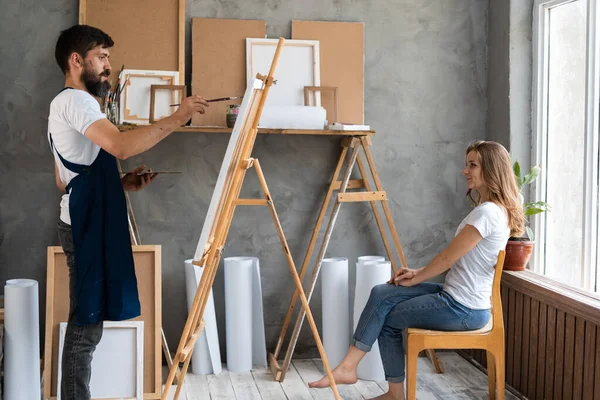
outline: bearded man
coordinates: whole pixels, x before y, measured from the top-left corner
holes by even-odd
[[[151,182],[157,175],[150,173],[139,175],[144,169],[142,165],[121,178],[115,159],[126,159],[150,149],[191,118],[197,112],[203,114],[208,104],[204,98],[196,95],[185,98],[174,114],[153,124],[122,133],[102,113],[97,98],[103,98],[111,87],[108,78],[111,72],[109,58],[113,40],[101,30],[87,25],[75,25],[61,33],[56,44],[55,58],[65,77],[65,86],[51,102],[48,123],[48,139],[54,156],[57,187],[64,193],[61,200],[58,227],[59,240],[66,255],[69,272],[70,310],[62,357],[61,396],[63,400],[90,400],[89,386],[93,353],[102,336],[104,320],[119,321],[137,317],[141,313],[128,226],[128,217],[124,190],[139,190]]]

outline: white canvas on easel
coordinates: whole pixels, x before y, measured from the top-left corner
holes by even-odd
[[[251,79],[245,92],[240,110],[229,141],[213,193],[203,226],[197,248],[195,253],[194,260],[198,261],[202,259],[204,252],[208,247],[210,240],[211,227],[213,226],[219,203],[221,196],[226,197],[228,193],[223,193],[226,179],[230,168],[235,168],[230,165],[241,133],[246,123],[251,125],[252,121],[247,121],[247,117],[250,111],[251,100],[253,100],[256,90],[263,88],[263,81],[256,79]]]
[[[140,124],[148,124],[150,107],[151,85],[179,85],[179,71],[138,70],[124,69],[121,80],[121,84],[125,84],[120,96],[120,119],[121,123],[126,122]],[[177,108],[170,105],[175,104],[181,101],[178,91],[168,91],[157,91],[155,97],[155,107],[154,116],[155,120],[171,115]]]
[[[103,329],[103,335],[94,353],[92,364],[92,374],[90,382],[90,390],[92,399],[115,398],[130,400],[143,400],[143,347],[144,340],[143,321],[123,321],[115,322],[105,321]],[[67,324],[66,322],[60,323],[59,342],[58,374],[57,387],[61,386],[62,355]],[[61,400],[61,392],[57,389],[57,400]]]
[[[270,88],[269,95],[265,103],[265,107],[274,106],[304,106],[304,86],[320,86],[320,69],[319,42],[312,40],[286,40],[280,56],[276,73],[274,77],[277,83]],[[278,40],[272,39],[246,38],[246,69],[248,82],[260,72],[268,71],[277,46]],[[315,93],[315,106],[320,106],[320,93]]]

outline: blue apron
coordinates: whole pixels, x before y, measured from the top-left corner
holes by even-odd
[[[125,197],[115,157],[101,149],[93,163],[89,166],[72,163],[63,158],[56,150],[50,133],[50,143],[65,167],[78,175],[70,181],[66,188],[69,198],[69,209],[72,226],[76,275],[76,325],[94,324],[104,320],[121,321],[139,316],[141,312],[131,244],[128,226],[128,217]]]

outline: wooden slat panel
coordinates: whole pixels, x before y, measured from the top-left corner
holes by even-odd
[[[580,318],[576,318],[575,331],[575,344],[574,365],[573,390],[571,399],[581,399],[583,391],[583,376],[582,372],[584,367],[584,343],[585,327],[586,324],[584,319]]]
[[[585,342],[583,374],[583,399],[592,399],[594,396],[593,389],[594,391],[594,367],[596,348],[596,327],[593,323],[586,322],[585,327]]]
[[[559,362],[555,362],[554,384],[553,393],[554,399],[562,399],[563,397],[562,391],[564,378],[563,374],[564,370],[564,363],[565,331],[565,314],[563,311],[557,310],[556,327],[555,359]]]
[[[523,324],[523,293],[516,291],[515,300],[514,346],[513,375],[510,384],[519,391],[523,391],[520,385],[521,363],[522,359],[521,355]]]
[[[524,294],[523,303],[523,327],[522,348],[520,360],[521,370],[521,375],[519,387],[519,391],[522,393],[527,393],[528,378],[530,373],[529,368],[529,354],[530,348],[529,343],[530,327],[531,305],[531,298]]]
[[[505,330],[508,330],[506,345],[507,347],[505,352],[506,356],[506,379],[509,384],[513,385],[512,377],[512,373],[514,369],[514,345],[515,331],[516,315],[515,311],[516,303],[516,297],[515,299],[516,291],[513,289],[509,289],[508,302],[508,326],[505,326]]]
[[[597,349],[595,357],[595,369],[594,400],[600,400],[600,327],[597,327],[596,332],[596,349]]]
[[[538,358],[538,334],[539,328],[538,324],[539,318],[539,309],[540,303],[536,300],[532,298],[531,305],[530,336],[530,354],[529,358],[531,361],[529,369],[529,378],[528,387],[526,395],[530,398],[534,398],[536,393],[537,365],[536,361]]]
[[[537,372],[535,398],[542,399],[544,398],[545,382],[544,378],[545,372],[545,366],[546,360],[545,356],[547,324],[547,304],[540,302],[539,311],[539,328],[538,343]]]
[[[505,286],[501,286],[501,297],[503,313],[503,319],[505,330],[505,345],[508,341],[508,323],[509,311],[508,313],[509,307],[508,308],[509,300],[509,289]],[[508,376],[508,371],[510,371],[507,363],[505,359],[505,376]],[[507,354],[506,348],[505,355]]]
[[[551,399],[555,398],[553,395],[553,386],[555,358],[555,347],[556,325],[556,310],[553,306],[548,306],[547,311],[546,352],[545,360],[546,358],[545,379],[545,399]]]
[[[575,340],[575,316],[568,314],[566,316],[565,339],[565,347],[563,367],[564,368],[563,381],[563,398],[570,398],[573,392],[574,362]]]

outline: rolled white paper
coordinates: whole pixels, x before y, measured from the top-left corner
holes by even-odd
[[[4,291],[5,299],[5,333],[4,400],[41,399],[40,382],[40,366],[39,323],[38,282],[34,280],[24,279],[7,280]]]
[[[350,338],[349,331],[350,319],[348,269],[348,262],[347,258],[329,258],[323,259],[321,267],[322,279],[322,308],[323,330],[323,343],[326,355],[331,367],[334,368],[341,362],[345,355],[350,344]]]
[[[218,333],[212,288],[209,293],[209,297],[207,301],[203,316],[205,323],[205,328],[196,342],[194,346],[194,351],[192,354],[192,372],[199,375],[214,374],[219,374],[222,370]],[[188,313],[190,312],[196,292],[200,282],[204,269],[193,264],[191,259],[185,261],[185,271]]]
[[[324,129],[326,121],[326,111],[323,107],[311,106],[264,106],[259,123],[260,128],[281,129],[307,129],[320,130]]]
[[[372,288],[377,285],[387,282],[391,276],[391,263],[384,261],[382,256],[379,261],[373,261],[373,256],[366,256],[370,258],[363,257],[359,257],[359,261],[356,265],[356,282],[354,312],[354,329],[356,330],[357,324],[369,298]],[[385,380],[385,375],[379,349],[378,343],[376,340],[370,352],[362,359],[357,368],[357,375],[359,379],[375,381]]]
[[[253,366],[267,367],[267,356],[264,319],[262,296],[262,288],[260,274],[259,258],[254,257],[249,257],[253,261],[252,282],[252,354]]]
[[[225,258],[224,263],[225,287],[226,333],[227,361],[227,369],[231,372],[244,372],[252,370],[252,290],[253,260],[249,258]]]

